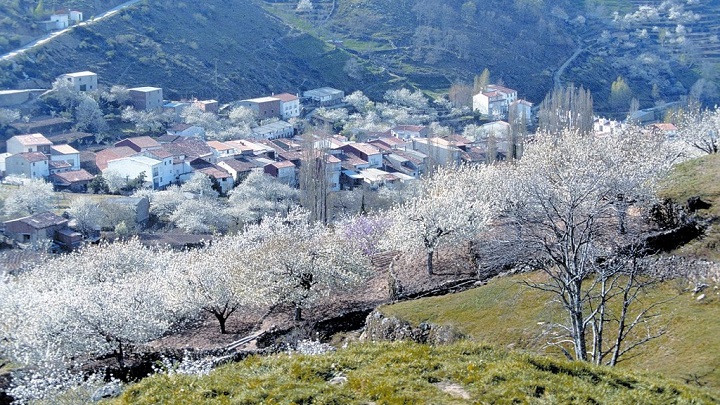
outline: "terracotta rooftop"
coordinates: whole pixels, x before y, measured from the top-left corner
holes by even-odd
[[[99,151],[95,154],[95,161],[97,166],[100,170],[104,170],[108,168],[107,161],[118,159],[135,155],[137,152],[133,149],[127,146],[121,146],[119,147],[114,147],[106,149]]]
[[[33,162],[46,161],[48,160],[48,157],[44,154],[40,152],[27,152],[18,154],[17,155],[21,157],[25,160],[29,162]]]
[[[295,166],[292,162],[288,161],[280,161],[278,162],[274,162],[270,164],[270,165],[274,166],[279,169],[284,168],[295,167]]]
[[[225,165],[238,172],[244,172],[249,171],[258,166],[251,163],[238,160],[234,159],[229,159],[219,162]]]
[[[232,177],[227,171],[215,165],[209,166],[195,171],[205,174],[216,179],[222,179]]]
[[[115,144],[116,146],[120,143],[130,142],[131,143],[142,149],[148,148],[159,147],[161,144],[154,139],[148,136],[141,136],[139,137],[127,138],[120,141]]]
[[[66,184],[70,184],[83,181],[90,181],[95,177],[84,169],[79,170],[62,172],[53,174],[53,176],[56,180],[58,182]]]
[[[221,151],[231,150],[235,148],[234,147],[226,143],[214,140],[213,140],[205,142],[207,145],[216,150]]]
[[[186,138],[185,140],[169,143],[164,145],[165,150],[173,154],[173,156],[185,156],[187,160],[198,157],[211,156],[213,153],[213,149],[208,146],[205,142],[195,138]]]
[[[159,148],[161,149],[155,149],[144,152],[147,156],[158,159],[162,160],[163,159],[168,158],[173,156],[173,154],[168,151],[163,147]]]
[[[50,168],[54,169],[58,169],[69,168],[73,166],[68,162],[63,160],[57,161],[52,161],[52,159],[49,163]]]
[[[380,153],[380,150],[374,146],[371,145],[366,143],[353,143],[345,146],[356,150],[369,156],[370,155],[376,154]]]
[[[296,96],[292,94],[288,93],[283,93],[279,94],[274,96],[274,97],[279,99],[284,102],[289,102],[297,100],[299,100],[300,99]]]

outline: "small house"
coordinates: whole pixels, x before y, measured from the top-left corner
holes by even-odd
[[[33,244],[45,240],[52,240],[56,238],[56,233],[62,229],[67,227],[68,220],[51,212],[44,212],[4,222],[6,236],[20,243]]]

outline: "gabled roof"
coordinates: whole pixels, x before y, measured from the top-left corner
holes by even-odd
[[[62,172],[53,174],[52,176],[55,183],[67,184],[68,185],[79,182],[86,181],[90,181],[95,177],[84,169],[79,170]]]
[[[208,146],[205,142],[195,138],[189,137],[191,138],[186,138],[180,141],[164,144],[164,149],[173,154],[173,156],[184,156],[190,160],[194,158],[214,155],[213,154],[213,149]]]
[[[274,97],[281,100],[283,102],[289,102],[294,101],[300,99],[298,97],[292,94],[288,93],[282,93],[277,95],[273,96]]]
[[[206,144],[210,147],[218,151],[225,151],[234,149],[234,147],[226,143],[214,140],[210,140],[212,141],[207,141]]]
[[[205,174],[212,178],[219,179],[223,179],[228,178],[233,176],[224,169],[216,165],[210,165],[210,166],[196,170],[196,172],[200,172]]]
[[[108,168],[107,162],[111,160],[115,160],[120,158],[132,156],[138,153],[135,150],[127,146],[122,146],[118,147],[114,147],[106,149],[99,151],[95,154],[95,159],[96,165],[100,170],[104,170]]]
[[[365,143],[352,143],[342,147],[342,149],[349,148],[356,150],[367,155],[372,155],[381,153],[379,149],[372,145]]]
[[[399,125],[394,127],[390,130],[395,131],[403,131],[418,132],[423,130],[428,127],[416,125]]]
[[[258,167],[259,166],[249,162],[247,162],[234,159],[228,159],[218,163],[222,168],[222,165],[226,165],[237,172],[246,172]]]
[[[22,153],[14,155],[12,156],[17,156],[28,162],[34,162],[47,161],[48,157],[44,154],[40,152],[24,152],[26,153]]]
[[[127,138],[116,143],[115,145],[118,146],[119,143],[130,143],[134,145],[140,149],[153,148],[160,147],[160,143],[154,139],[148,136],[141,136],[137,137]]]
[[[68,168],[72,167],[72,164],[64,160],[54,161],[51,160],[49,163],[49,167],[56,170],[59,169]]]
[[[495,91],[504,94],[508,95],[512,93],[516,93],[518,91],[499,85],[488,85],[487,87],[487,91],[490,92]]]
[[[143,152],[146,156],[160,160],[168,158],[173,156],[173,154],[168,151],[164,148],[159,148],[161,149],[156,149],[150,150]]]
[[[292,162],[288,161],[278,161],[280,162],[275,162],[268,164],[271,166],[273,166],[279,169],[286,168],[290,168],[290,167],[294,168],[295,166]]]
[[[42,229],[54,226],[67,224],[68,220],[51,212],[45,212],[36,214],[16,219],[15,220],[5,221],[6,224],[10,222],[21,222],[26,224],[35,229]]]
[[[53,144],[52,142],[40,133],[33,133],[35,134],[21,135],[17,135],[9,139],[15,139],[21,144],[25,146],[48,146]]]

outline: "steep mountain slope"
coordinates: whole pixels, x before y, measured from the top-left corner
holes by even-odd
[[[166,97],[172,98],[193,96],[218,98],[223,101],[273,92],[296,92],[303,88],[345,82],[349,88],[355,86],[341,70],[348,54],[307,35],[290,29],[250,1],[227,2],[212,0],[204,2],[147,1],[103,22],[87,27],[80,27],[3,68],[0,83],[7,87],[32,87],[49,86],[56,76],[68,71],[93,70],[99,74],[101,83],[134,86],[159,86],[164,88]]]
[[[598,112],[607,113],[611,82],[623,75],[642,108],[681,97],[694,89],[706,103],[720,98],[720,76],[713,64],[719,29],[713,18],[720,10],[717,0],[687,4],[686,0],[638,2],[634,0],[585,0],[579,8],[578,1],[518,0],[509,1],[446,0],[405,0],[394,2],[375,0],[313,0],[303,9],[296,0],[183,1],[145,0],[140,5],[90,27],[77,29],[13,63],[0,64],[0,86],[7,88],[48,86],[57,75],[74,70],[96,70],[104,84],[151,85],[163,87],[170,98],[189,96],[217,98],[222,101],[282,91],[296,92],[319,86],[332,86],[348,91],[359,89],[378,100],[387,88],[416,87],[431,93],[443,93],[455,82],[470,83],[485,67],[491,71],[491,80],[518,89],[521,96],[538,104],[553,85],[555,72],[578,50],[578,58],[573,58],[555,82],[581,84],[592,91]],[[637,12],[647,4],[658,12]]]

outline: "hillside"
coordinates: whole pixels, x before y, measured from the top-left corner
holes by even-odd
[[[155,85],[163,87],[165,98],[191,97],[214,98],[225,101],[275,92],[292,92],[333,83],[346,83],[348,88],[358,87],[341,70],[347,57],[346,53],[309,36],[291,29],[272,17],[251,1],[225,2],[217,0],[202,2],[179,3],[167,0],[156,0],[125,10],[117,15],[87,27],[80,27],[31,53],[13,64],[7,63],[0,73],[2,87],[48,87],[54,78],[63,72],[83,70],[96,70],[103,85],[120,84],[131,86]]]
[[[313,403],[317,404],[420,403],[454,404],[473,403],[623,403],[649,404],[672,403],[712,403],[720,399],[703,391],[653,376],[504,351],[470,342],[435,347],[404,342],[353,344],[334,353],[318,355],[281,354],[265,357],[252,357],[240,362],[222,367],[203,377],[183,375],[155,375],[129,388],[119,399],[110,402],[117,404],[192,403],[197,404],[226,403]]]
[[[561,354],[546,344],[552,337],[551,323],[563,321],[564,313],[549,295],[525,286],[521,282],[527,275],[496,279],[485,286],[457,294],[412,301],[381,307],[380,311],[389,316],[396,316],[416,324],[423,322],[450,326],[479,341],[494,345],[552,355],[561,358]],[[656,312],[662,314],[658,324],[667,330],[666,334],[638,349],[637,356],[626,362],[619,363],[618,367],[631,370],[656,372],[668,378],[695,383],[720,391],[720,340],[714,337],[720,336],[720,324],[714,321],[720,312],[720,296],[711,290],[703,301],[698,301],[688,292],[680,293],[689,284],[671,280],[654,291],[648,298],[649,302],[667,301],[657,308]]]
[[[455,82],[471,83],[474,76],[487,67],[491,73],[491,80],[518,89],[520,95],[538,104],[553,85],[553,75],[578,50],[582,51],[560,74],[560,82],[581,84],[593,90],[598,111],[605,111],[611,81],[623,74],[643,107],[686,94],[701,76],[713,83],[712,68],[701,68],[705,60],[712,62],[712,49],[684,46],[660,46],[655,32],[642,42],[631,36],[642,24],[619,26],[611,21],[613,11],[631,12],[639,5],[629,1],[595,2],[595,7],[578,8],[570,1],[553,2],[518,0],[507,2],[412,0],[400,2],[341,0],[313,1],[311,10],[297,11],[297,2],[249,0],[228,3],[218,0],[199,2],[175,2],[168,0],[148,0],[118,16],[75,31],[43,46],[13,64],[0,65],[0,86],[7,88],[47,87],[57,75],[73,70],[96,70],[104,84],[153,85],[163,87],[170,98],[189,96],[210,97],[224,101],[282,91],[296,92],[326,84],[348,91],[359,89],[378,100],[387,88],[416,87],[433,94],[444,93]],[[717,4],[692,6],[701,19],[688,24],[687,44],[710,43],[718,28],[712,23]],[[707,85],[708,101],[714,87]]]

